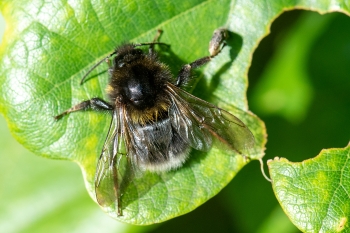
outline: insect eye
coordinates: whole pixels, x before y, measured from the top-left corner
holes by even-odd
[[[139,55],[143,53],[141,49],[134,49],[131,53],[134,55]]]
[[[119,60],[116,65],[118,67],[124,67],[125,65],[125,64],[124,60]]]
[[[124,60],[125,55],[120,55],[116,56],[113,60],[113,66],[116,67],[123,67],[125,64],[125,58]]]

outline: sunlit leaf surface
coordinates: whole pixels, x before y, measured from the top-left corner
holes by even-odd
[[[94,198],[94,176],[98,157],[106,135],[110,118],[107,114],[92,112],[75,113],[56,122],[54,116],[81,101],[94,97],[105,97],[104,89],[108,81],[105,64],[98,67],[83,86],[79,85],[81,77],[92,65],[112,51],[115,46],[125,41],[150,42],[158,28],[164,29],[161,41],[171,44],[171,50],[162,52],[163,60],[168,63],[175,76],[182,65],[207,55],[208,42],[214,29],[225,25],[231,33],[228,45],[220,56],[195,75],[203,78],[192,92],[202,98],[228,110],[246,123],[255,136],[256,143],[249,157],[255,159],[262,157],[266,139],[263,123],[251,113],[245,113],[248,109],[245,97],[247,86],[246,74],[251,60],[252,53],[262,37],[268,33],[268,27],[276,16],[287,8],[300,7],[316,9],[323,12],[339,9],[339,3],[346,9],[346,3],[312,2],[284,2],[280,1],[257,3],[250,1],[188,1],[178,4],[168,1],[157,2],[143,1],[113,1],[105,2],[83,1],[55,1],[51,3],[41,0],[29,2],[4,0],[0,4],[0,9],[6,20],[8,26],[0,50],[1,61],[0,68],[1,93],[0,110],[5,116],[12,132],[18,141],[38,155],[54,158],[74,161],[81,166],[89,193]],[[209,153],[192,152],[190,160],[181,169],[161,175],[149,174],[136,178],[127,189],[123,197],[124,217],[117,217],[114,209],[109,209],[109,214],[125,222],[137,224],[148,224],[165,220],[189,212],[219,192],[248,161],[241,156],[214,147]]]
[[[270,173],[272,178],[274,191],[281,205],[294,224],[300,228],[303,232],[349,232],[350,202],[350,166],[349,162],[350,156],[350,146],[343,149],[331,149],[323,150],[316,158],[310,159],[300,163],[292,163],[285,159],[276,159],[269,162]]]

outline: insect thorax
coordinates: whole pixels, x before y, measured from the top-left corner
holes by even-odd
[[[171,75],[167,66],[157,60],[157,58],[153,55],[140,54],[135,57],[129,62],[124,62],[116,61],[111,73],[110,83],[107,88],[108,95],[112,103],[116,106],[119,104],[126,107],[131,118],[135,123],[144,124],[155,121],[159,118],[166,117],[170,104],[165,91],[166,83],[171,81]],[[122,64],[118,67],[118,62]]]

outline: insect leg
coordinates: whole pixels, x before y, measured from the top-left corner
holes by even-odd
[[[162,32],[163,31],[159,29],[158,28],[157,33],[152,42],[153,44],[150,45],[149,49],[149,53],[152,54],[154,53],[154,46],[155,44],[153,43],[157,42]]]
[[[209,43],[209,51],[210,55],[217,55],[220,51],[221,53],[222,48],[226,45],[225,41],[228,37],[228,33],[226,29],[224,28],[219,28],[214,31],[211,41]]]
[[[99,98],[92,98],[92,99],[84,101],[74,106],[60,114],[54,117],[57,120],[68,114],[72,112],[90,109],[97,110],[95,111],[104,110],[112,110],[113,108],[110,104],[103,100]]]
[[[227,33],[226,29],[221,28],[214,31],[213,36],[209,44],[209,50],[210,56],[208,56],[198,59],[193,62],[189,64],[184,65],[181,69],[177,78],[175,85],[179,87],[186,83],[187,83],[190,78],[191,72],[191,70],[201,66],[211,61],[211,59],[218,55],[226,45],[227,44],[223,41],[227,38]]]
[[[149,54],[154,54],[154,47],[156,44],[161,45],[168,46],[169,48],[169,45],[161,42],[157,42],[159,38],[163,31],[159,29],[158,28],[157,33],[152,42],[146,43],[142,43],[134,44],[135,47],[146,45],[149,45]]]
[[[186,83],[190,79],[191,71],[191,70],[199,67],[211,61],[211,59],[218,55],[222,50],[225,45],[225,43],[220,50],[220,51],[213,55],[204,57],[196,60],[193,62],[189,64],[184,65],[181,69],[177,78],[175,85],[179,87]]]

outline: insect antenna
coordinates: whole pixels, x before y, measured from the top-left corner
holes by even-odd
[[[156,45],[156,44],[165,46],[170,47],[170,45],[165,43],[159,42],[151,42],[147,43],[140,43],[134,44],[135,47],[147,45]]]
[[[86,73],[82,78],[80,82],[80,85],[82,85],[87,76],[98,66],[103,62],[110,58],[112,56],[116,54],[117,52],[117,50],[115,51],[102,59],[99,61],[89,69]]]

